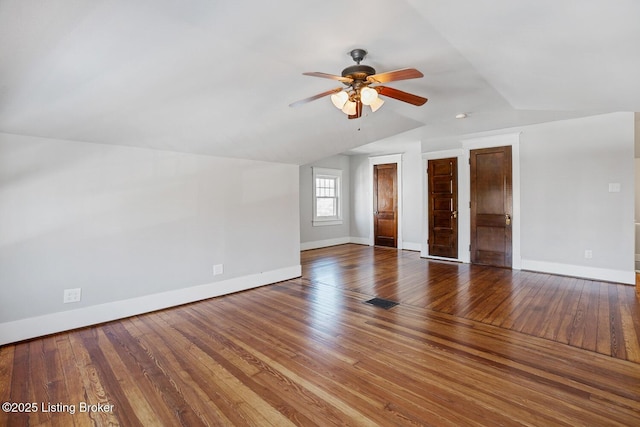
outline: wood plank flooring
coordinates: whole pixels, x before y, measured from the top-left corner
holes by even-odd
[[[420,258],[417,252],[403,251],[354,245],[342,245],[334,247],[302,252],[303,276],[314,282],[354,291],[440,312],[563,343],[615,357],[640,363],[640,306],[637,288],[633,286],[545,274],[456,263],[429,261]]]
[[[633,287],[531,273],[425,261],[415,253],[352,245],[302,252],[303,277],[289,281],[93,327],[0,347],[0,402],[33,403],[38,412],[0,412],[0,425],[241,426],[331,425],[536,426],[640,426],[640,364],[638,360],[638,298]],[[398,306],[385,310],[363,303],[374,296],[401,302]]]

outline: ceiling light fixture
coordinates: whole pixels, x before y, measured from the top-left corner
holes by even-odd
[[[377,74],[373,67],[361,64],[368,51],[363,49],[354,49],[348,53],[357,64],[348,67],[343,70],[341,76],[317,72],[302,73],[306,75],[325,78],[339,81],[344,84],[347,88],[335,88],[290,104],[291,108],[329,95],[334,106],[342,111],[351,119],[356,119],[362,116],[364,105],[370,106],[372,112],[377,111],[384,103],[380,96],[390,97],[413,105],[420,106],[427,102],[427,98],[398,90],[391,87],[381,86],[382,84],[399,80],[406,80],[424,77],[421,72],[413,68],[407,68]]]
[[[369,106],[373,112],[377,111],[385,102],[378,95],[378,91],[365,85],[357,90],[352,90],[348,92],[344,90],[334,94],[331,96],[331,100],[334,106],[350,116],[356,115],[357,113],[358,104]]]
[[[460,113],[455,116],[456,119],[462,119],[467,118],[467,114],[465,113]]]

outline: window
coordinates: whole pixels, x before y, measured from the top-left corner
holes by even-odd
[[[313,226],[336,225],[342,224],[341,199],[341,186],[342,170],[319,168],[313,167]]]

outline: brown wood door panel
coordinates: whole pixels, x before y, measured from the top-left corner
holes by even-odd
[[[476,214],[476,223],[478,227],[495,227],[504,228],[506,220],[505,213],[499,214]]]
[[[429,255],[451,258],[458,258],[458,252],[457,186],[457,158],[428,160],[428,182],[429,204],[428,208],[429,238],[428,243]]]
[[[386,164],[374,165],[374,228],[374,244],[380,246],[397,247],[397,165],[394,163]]]
[[[512,171],[511,146],[474,150],[470,151],[471,191],[471,263],[490,265],[502,267],[511,267],[512,261]]]

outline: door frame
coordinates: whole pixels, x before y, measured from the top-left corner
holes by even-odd
[[[512,208],[512,269],[520,270],[522,265],[521,250],[521,220],[520,197],[520,136],[522,132],[502,134],[463,139],[460,141],[463,148],[423,153],[423,173],[422,180],[423,186],[422,221],[423,227],[421,257],[425,258],[440,259],[429,255],[427,242],[428,236],[428,183],[426,171],[428,166],[428,160],[454,157],[458,157],[458,228],[458,261],[465,263],[470,263],[470,254],[469,250],[471,242],[470,194],[471,190],[470,177],[470,151],[476,149],[508,146],[512,146],[512,189],[513,193]]]
[[[471,150],[504,146],[512,146],[512,210],[512,269],[521,270],[521,220],[520,197],[520,136],[522,132],[503,134],[487,136],[462,140],[462,145],[469,160]],[[469,178],[464,184],[470,201],[470,168],[469,161],[467,160],[466,168],[469,174]],[[470,225],[468,230],[470,242]]]
[[[391,155],[369,157],[369,199],[369,233],[368,246],[374,246],[374,226],[373,217],[374,211],[373,207],[374,201],[373,193],[374,189],[373,174],[373,169],[375,165],[384,164],[396,164],[397,201],[397,249],[399,250],[404,249],[402,235],[402,225],[403,221],[402,204],[402,154],[395,154]]]

